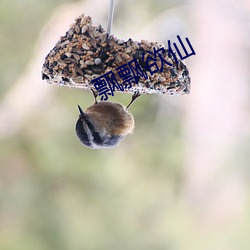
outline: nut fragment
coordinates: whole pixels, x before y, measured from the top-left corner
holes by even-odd
[[[94,65],[94,62],[90,60],[88,60],[84,63],[87,65]]]

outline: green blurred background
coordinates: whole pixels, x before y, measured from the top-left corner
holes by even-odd
[[[138,40],[145,39],[167,43],[168,38],[174,42],[177,35],[189,38],[197,55],[186,59],[192,78],[192,93],[187,96],[169,96],[149,95],[139,98],[130,110],[136,121],[135,133],[129,136],[115,149],[91,150],[82,146],[75,135],[74,127],[78,115],[77,104],[86,107],[93,103],[92,94],[84,90],[49,85],[41,80],[41,70],[43,59],[58,39],[80,13],[91,15],[95,25],[102,24],[105,28],[109,1],[26,0],[0,1],[0,199],[0,250],[106,250],[110,249],[161,250],[221,250],[250,250],[250,188],[249,184],[250,168],[250,117],[249,85],[250,47],[250,5],[248,1],[210,1],[158,0],[116,1],[113,34],[124,39],[131,37]],[[111,101],[127,104],[132,96],[125,94],[115,94]]]

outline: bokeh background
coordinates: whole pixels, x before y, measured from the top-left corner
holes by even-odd
[[[250,2],[246,0],[157,0],[117,0],[112,33],[121,39],[149,40],[167,44],[168,40],[179,43],[175,36],[188,37],[197,55],[186,58],[192,79],[192,90],[189,96],[171,96],[149,95],[139,98],[130,110],[136,119],[135,133],[126,138],[116,149],[91,150],[82,146],[75,135],[74,128],[78,115],[76,104],[86,107],[93,103],[92,93],[83,90],[49,85],[41,80],[41,69],[44,58],[60,36],[64,34],[76,17],[82,13],[92,16],[94,24],[106,26],[109,0],[72,1],[68,0],[1,0],[0,7],[0,250],[107,250],[113,249],[126,250],[223,250],[250,250],[250,73]],[[111,100],[126,105],[132,97],[126,94],[116,94]]]

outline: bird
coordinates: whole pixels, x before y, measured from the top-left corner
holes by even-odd
[[[126,107],[121,104],[107,101],[96,101],[97,93],[91,89],[95,100],[94,104],[87,108],[84,112],[78,104],[79,116],[75,126],[76,134],[82,144],[87,147],[91,149],[110,148],[117,146],[127,135],[132,133],[134,129],[135,123],[133,115],[127,110],[133,102],[141,95],[137,92],[132,95],[132,99],[130,103]]]

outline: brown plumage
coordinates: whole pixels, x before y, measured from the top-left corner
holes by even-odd
[[[129,113],[123,105],[117,103],[107,102],[99,102],[95,104],[94,104],[86,109],[85,113],[86,115],[89,119],[92,124],[93,124],[97,131],[102,132],[106,132],[111,135],[126,135],[132,133],[134,128],[134,120],[133,116]]]

